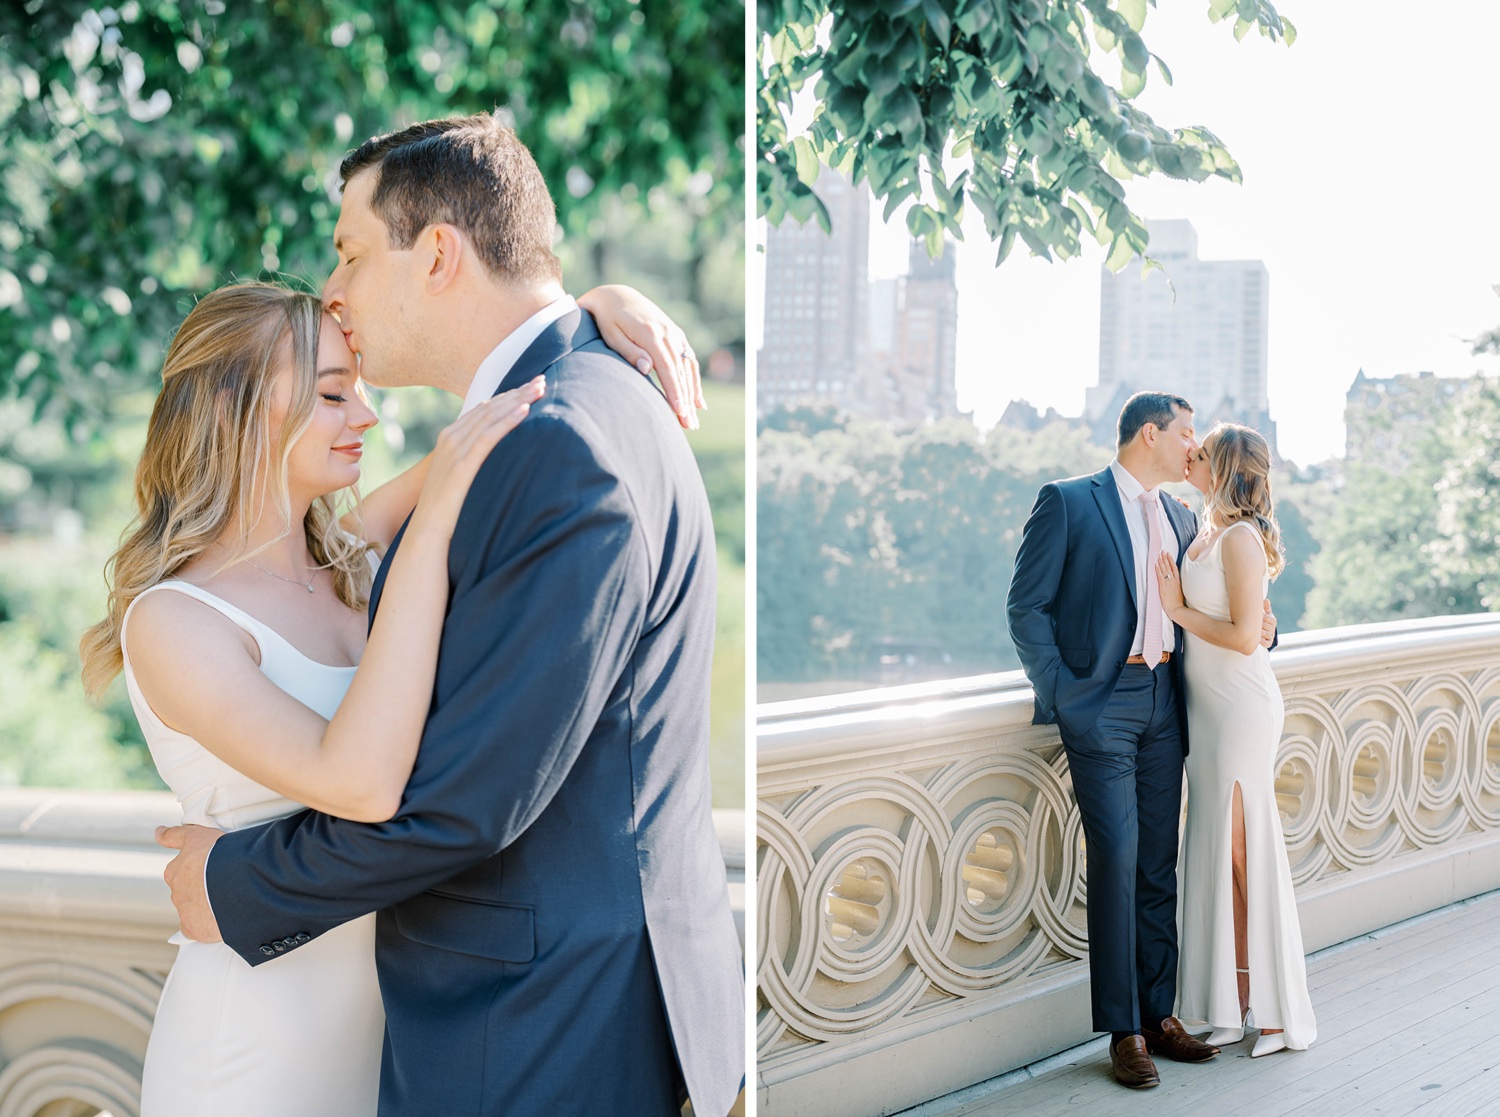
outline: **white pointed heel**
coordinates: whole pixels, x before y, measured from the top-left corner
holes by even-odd
[[[1243,1014],[1240,1028],[1216,1028],[1204,1041],[1216,1047],[1221,1047],[1239,1042],[1243,1039],[1245,1028],[1253,1024],[1248,1007]],[[1249,972],[1242,970],[1238,972]]]
[[[1256,1040],[1251,1053],[1251,1058],[1259,1058],[1287,1048],[1284,1031],[1272,1034],[1262,1033]]]

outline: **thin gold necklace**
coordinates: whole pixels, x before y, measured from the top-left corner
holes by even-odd
[[[305,588],[309,594],[315,593],[314,581],[311,577],[306,583],[280,575],[262,566],[251,559],[245,557],[244,561],[259,570],[279,580]]]

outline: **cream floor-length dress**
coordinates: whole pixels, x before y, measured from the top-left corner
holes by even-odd
[[[147,1048],[140,1117],[372,1117],[376,1112],[384,1018],[374,962],[374,915],[368,915],[326,933],[282,956],[252,967],[222,943],[200,943],[175,934],[179,952],[166,981]],[[219,760],[198,742],[166,726],[145,701],[133,675],[126,643],[127,612],[122,631],[125,679],[131,702],[158,770],[183,807],[183,821],[234,831],[295,812],[300,805],[259,785]],[[325,665],[308,658],[272,629],[231,604],[190,583],[170,579],[143,592],[177,591],[205,602],[250,634],[259,646],[262,672],[275,684],[323,716],[331,718],[354,676],[354,668]]]
[[[1241,1025],[1236,976],[1231,864],[1233,787],[1240,784],[1244,812],[1247,868],[1247,928],[1251,1018],[1255,1028],[1283,1028],[1288,1048],[1305,1050],[1316,1037],[1315,1019],[1308,994],[1304,952],[1288,859],[1274,791],[1274,767],[1284,719],[1283,699],[1264,647],[1247,656],[1187,634],[1184,665],[1189,733],[1187,821],[1179,867],[1179,1011],[1184,1023],[1234,1029]],[[1190,607],[1218,619],[1229,620],[1229,600],[1221,544],[1230,530],[1258,531],[1248,523],[1225,528],[1198,559],[1184,558],[1181,570],[1183,594]]]

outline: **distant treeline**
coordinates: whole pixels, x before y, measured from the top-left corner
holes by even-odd
[[[1061,424],[1032,433],[996,428],[982,439],[969,423],[951,422],[903,431],[808,409],[775,412],[763,421],[758,438],[757,571],[758,673],[761,684],[800,684],[831,680],[865,686],[1012,669],[1020,666],[1006,628],[1005,601],[1022,530],[1040,484],[1098,470],[1112,454]],[[1332,462],[1305,470],[1283,468],[1272,478],[1289,566],[1271,589],[1271,599],[1283,632],[1392,619],[1492,610],[1500,593],[1500,561],[1494,540],[1500,527],[1500,384],[1478,378],[1440,413],[1393,433],[1401,451],[1378,462]],[[1197,509],[1198,495],[1183,485],[1178,493]]]

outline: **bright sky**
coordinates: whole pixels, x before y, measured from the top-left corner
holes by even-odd
[[[1206,2],[1190,0],[1150,10],[1142,36],[1172,69],[1175,85],[1168,88],[1154,70],[1139,104],[1165,126],[1204,125],[1219,135],[1241,166],[1245,183],[1180,183],[1159,175],[1126,183],[1131,206],[1144,217],[1190,219],[1204,259],[1261,258],[1270,273],[1269,397],[1282,455],[1303,464],[1342,454],[1344,396],[1358,368],[1375,377],[1429,370],[1448,377],[1500,371],[1500,358],[1474,358],[1466,340],[1500,324],[1500,218],[1500,141],[1493,132],[1495,43],[1500,41],[1500,5],[1474,0],[1428,6],[1385,0],[1285,0],[1278,6],[1300,32],[1292,48],[1250,35],[1236,44],[1229,24],[1210,24]],[[999,271],[977,215],[972,213],[959,254],[958,395],[982,428],[993,424],[1013,396],[1075,416],[1083,411],[1084,389],[1097,381],[1099,270],[1105,253],[1097,246],[1064,265],[1031,259],[1020,245]],[[871,278],[902,274],[907,258],[905,226],[899,213],[889,229],[871,230]]]

